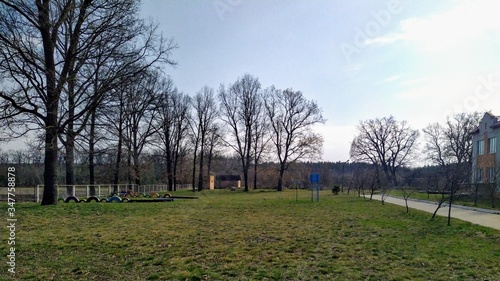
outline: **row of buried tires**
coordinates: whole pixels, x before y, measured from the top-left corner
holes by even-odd
[[[132,200],[127,197],[121,198],[120,196],[114,195],[113,196],[105,198],[99,198],[95,196],[88,197],[87,199],[79,199],[78,197],[74,196],[70,196],[64,199],[62,199],[64,198],[58,199],[64,201],[65,203],[74,202],[78,203],[85,202],[102,202],[106,203],[116,202],[120,203],[121,202],[129,202]],[[167,193],[161,197],[165,198],[170,198],[171,194]]]

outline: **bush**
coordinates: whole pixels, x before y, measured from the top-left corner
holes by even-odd
[[[340,186],[336,185],[334,185],[332,189],[332,193],[336,195],[338,195],[338,194],[340,190]]]

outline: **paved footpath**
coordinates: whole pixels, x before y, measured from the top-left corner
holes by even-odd
[[[461,206],[452,206],[451,217],[476,224],[500,230],[500,211]],[[433,213],[437,207],[437,203],[430,201],[412,199],[408,199],[408,206],[411,208]],[[389,196],[384,202],[402,206],[406,206],[403,198]],[[437,215],[448,217],[448,205],[443,202],[443,206],[438,210]],[[373,195],[373,199],[377,200],[381,200],[381,195]]]

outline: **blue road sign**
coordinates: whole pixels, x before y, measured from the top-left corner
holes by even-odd
[[[320,181],[320,175],[318,174],[311,174],[310,177],[310,182],[313,183],[319,183]]]

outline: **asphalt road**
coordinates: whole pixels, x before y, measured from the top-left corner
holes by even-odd
[[[500,230],[500,211],[460,206],[452,206],[451,217],[476,224]],[[426,212],[433,213],[437,207],[437,203],[435,202],[420,200],[409,199],[408,204],[409,208],[421,210]],[[384,202],[402,206],[406,206],[403,198],[389,196]],[[437,215],[448,217],[448,205],[443,204],[443,206],[438,210]],[[381,195],[373,195],[373,199],[377,200],[381,200]]]

